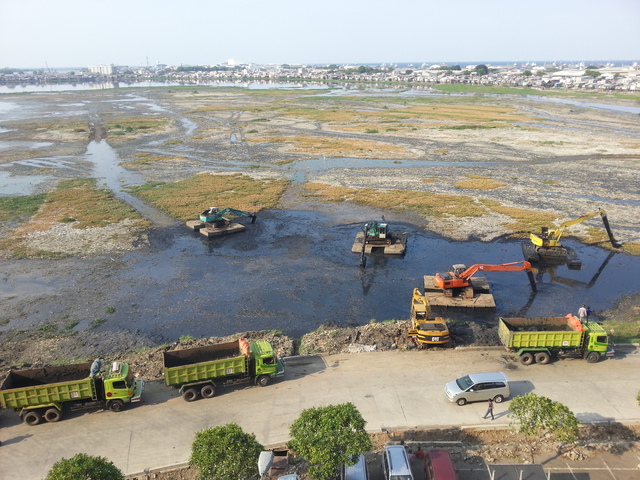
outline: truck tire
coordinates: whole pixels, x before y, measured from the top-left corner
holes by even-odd
[[[536,363],[543,365],[549,364],[550,360],[550,355],[546,352],[540,352],[535,355],[535,359]]]
[[[62,412],[56,408],[51,408],[47,410],[46,410],[44,414],[44,419],[48,422],[54,423],[60,421],[62,418]]]
[[[194,388],[187,388],[182,394],[183,399],[188,402],[192,402],[197,399],[198,395],[198,391]]]
[[[255,381],[256,385],[263,387],[267,386],[269,384],[270,378],[268,375],[259,375],[256,379]]]
[[[586,359],[588,363],[596,363],[598,362],[600,358],[600,354],[597,352],[591,352],[587,354]]]
[[[214,386],[209,384],[210,385],[205,385],[201,388],[200,393],[200,395],[204,398],[212,398],[214,397],[216,392]]]
[[[114,399],[116,400],[111,400],[107,402],[107,407],[110,411],[115,412],[119,412],[123,410],[124,408],[124,403],[123,401],[119,399]]]
[[[467,402],[465,398],[460,398],[456,401],[457,405],[462,406],[466,405]]]
[[[534,355],[528,352],[523,354],[520,357],[520,363],[524,365],[530,365],[534,363],[535,361]]]
[[[28,412],[24,414],[23,419],[24,423],[25,423],[31,426],[37,425],[41,422],[42,418],[40,412],[34,410]]]

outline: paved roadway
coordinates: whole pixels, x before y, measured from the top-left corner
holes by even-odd
[[[41,480],[53,464],[62,457],[68,458],[79,452],[108,457],[125,473],[138,473],[146,469],[188,462],[194,432],[235,421],[247,432],[253,432],[265,446],[286,443],[290,426],[304,408],[351,402],[355,404],[367,422],[367,430],[433,427],[507,425],[509,401],[495,405],[496,421],[482,420],[487,403],[471,404],[461,407],[451,403],[443,395],[445,382],[467,373],[495,371],[504,371],[511,379],[513,396],[531,392],[549,397],[566,405],[584,422],[601,421],[640,423],[640,409],[637,401],[640,354],[636,349],[618,353],[615,358],[591,364],[575,359],[564,359],[545,366],[521,366],[502,349],[370,352],[359,354],[341,354],[322,357],[295,357],[288,360],[285,377],[266,387],[241,386],[224,389],[214,398],[187,403],[161,382],[147,382],[143,402],[119,413],[100,411],[74,412],[58,423],[31,427],[20,423],[16,414],[11,411],[1,411],[0,479]],[[639,478],[637,462],[630,467],[638,476],[625,478]]]

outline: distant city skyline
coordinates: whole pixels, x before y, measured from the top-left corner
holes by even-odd
[[[243,63],[266,64],[344,64],[467,63],[563,61],[632,61],[640,59],[640,0],[541,0],[534,2],[511,0],[397,0],[393,2],[378,0],[241,0],[227,1],[113,0],[105,4],[78,0],[0,0],[0,68],[38,69],[83,68],[92,65],[217,65],[232,59]]]

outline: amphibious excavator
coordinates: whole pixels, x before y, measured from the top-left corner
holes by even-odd
[[[352,247],[352,253],[360,253],[360,266],[364,268],[366,265],[366,258],[365,254],[380,253],[387,255],[401,255],[405,254],[407,233],[405,232],[392,232],[383,217],[383,222],[371,221],[365,223],[361,231],[357,233],[354,243]]]
[[[411,308],[410,325],[408,331],[408,336],[414,339],[420,349],[428,345],[452,346],[449,329],[443,318],[439,317],[432,317],[429,303],[426,297],[416,287],[413,291]]]
[[[228,226],[232,221],[224,216],[230,214],[236,218],[244,216],[251,218],[251,223],[254,223],[256,219],[256,215],[253,213],[241,210],[230,208],[219,209],[218,207],[211,207],[200,214],[200,221],[204,222],[216,228],[220,228]]]
[[[527,261],[536,262],[542,259],[546,259],[565,260],[570,253],[569,250],[560,243],[560,239],[566,228],[588,220],[597,216],[601,216],[604,225],[610,241],[614,248],[618,248],[621,246],[615,239],[611,230],[606,213],[601,207],[578,218],[564,222],[557,229],[551,229],[547,227],[542,227],[540,236],[534,234],[530,234],[530,243],[527,242],[523,243],[523,252]]]
[[[434,280],[436,286],[442,289],[445,296],[453,296],[454,290],[459,289],[463,289],[464,296],[473,296],[473,287],[471,278],[477,271],[526,271],[533,291],[536,290],[535,280],[531,271],[531,264],[526,261],[495,265],[481,264],[473,265],[467,268],[465,264],[456,264],[451,266],[449,272],[443,273],[436,273]]]
[[[188,227],[195,231],[199,231],[201,234],[209,239],[213,237],[235,233],[245,230],[245,226],[239,223],[231,223],[240,217],[249,217],[254,224],[257,214],[246,211],[229,208],[221,209],[217,207],[211,207],[199,214],[199,220],[191,220],[186,222]]]

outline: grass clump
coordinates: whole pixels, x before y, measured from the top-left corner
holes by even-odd
[[[272,208],[276,206],[289,181],[285,180],[256,180],[248,176],[240,174],[211,174],[207,173],[197,175],[181,181],[169,184],[149,184],[129,188],[132,193],[178,219],[184,221],[197,218],[200,212],[209,207],[230,208],[255,212],[265,208]]]
[[[502,182],[496,181],[492,179],[485,177],[477,177],[459,181],[454,184],[454,187],[458,189],[473,190],[491,190],[502,187],[506,186],[507,184]]]
[[[640,316],[636,316],[628,321],[620,320],[608,320],[603,322],[602,325],[605,330],[610,336],[610,341],[620,344],[640,343]]]
[[[91,328],[95,328],[101,325],[106,322],[106,319],[102,318],[96,318],[98,319],[94,319],[89,323],[89,327]]]

